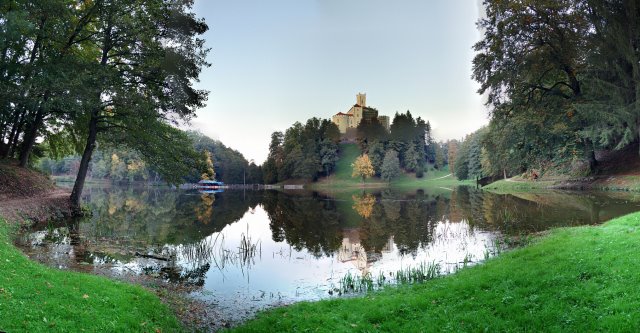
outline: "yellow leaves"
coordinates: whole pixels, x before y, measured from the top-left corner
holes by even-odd
[[[355,162],[351,166],[353,167],[352,178],[358,177],[362,177],[363,181],[366,178],[373,176],[375,172],[371,162],[367,154],[363,154],[355,160]]]
[[[354,200],[354,204],[352,207],[358,214],[364,218],[368,218],[371,216],[376,199],[374,195],[366,193],[361,196],[352,195],[352,199]]]

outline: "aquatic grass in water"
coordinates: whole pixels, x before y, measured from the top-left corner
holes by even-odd
[[[389,272],[389,279],[381,270],[374,281],[370,272],[360,276],[347,272],[348,273],[339,280],[340,288],[334,288],[328,292],[332,294],[337,291],[339,295],[351,293],[358,293],[367,292],[382,288],[388,285],[396,285],[421,283],[435,278],[439,276],[441,271],[440,265],[434,262],[430,263],[423,262],[415,267],[409,267],[393,272]]]
[[[254,259],[259,253],[260,257],[262,252],[261,244],[260,240],[253,242],[249,234],[248,225],[247,228],[247,233],[241,235],[241,239],[238,253],[241,263],[247,265],[255,263]]]
[[[248,226],[247,232],[241,234],[240,242],[236,251],[228,248],[225,243],[225,235],[219,232],[214,239],[208,238],[194,244],[185,245],[181,247],[180,252],[181,256],[188,261],[207,262],[211,263],[221,271],[225,270],[228,265],[234,265],[238,266],[242,269],[248,268],[255,263],[255,258],[262,256],[262,245],[261,240],[254,241],[249,234]]]
[[[340,287],[338,291],[339,294],[358,293],[370,291],[374,291],[374,284],[370,273],[360,276],[356,275],[352,275],[350,271],[339,281]]]
[[[395,274],[395,284],[407,284],[420,283],[436,278],[440,273],[440,265],[434,262],[430,263],[423,262],[416,267],[412,267],[410,266],[404,269],[398,270]]]

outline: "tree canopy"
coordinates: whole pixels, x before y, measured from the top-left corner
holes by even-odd
[[[82,154],[71,202],[78,205],[90,161],[98,142],[124,145],[136,151],[168,181],[177,181],[202,161],[202,156],[195,153],[185,134],[172,126],[194,116],[196,110],[204,105],[208,93],[194,88],[202,67],[206,67],[204,41],[198,37],[208,29],[207,25],[193,14],[191,1],[154,0],[138,1],[88,1],[78,2],[66,0],[45,1],[8,0],[0,5],[0,117],[0,154],[4,157],[19,157],[21,166],[26,166],[37,145],[37,137],[44,137],[55,151],[61,145],[72,146]]]
[[[477,23],[483,32],[483,38],[474,47],[476,55],[473,61],[473,78],[480,83],[479,93],[486,95],[491,118],[479,151],[485,151],[485,172],[493,175],[513,173],[536,169],[544,170],[550,166],[559,164],[586,165],[588,171],[594,172],[597,165],[594,152],[599,149],[620,149],[637,142],[640,137],[640,111],[638,107],[640,70],[640,43],[639,8],[635,1],[627,0],[522,0],[510,1],[484,0],[486,16]]]

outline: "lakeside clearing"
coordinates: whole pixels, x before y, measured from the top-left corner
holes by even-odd
[[[634,213],[608,222],[600,226],[563,228],[555,229],[527,246],[503,254],[484,263],[420,285],[393,287],[358,298],[330,300],[310,303],[302,303],[266,312],[231,332],[296,331],[338,332],[357,331],[382,332],[472,331],[640,331],[640,290],[633,287],[640,283],[640,258],[636,253],[640,245],[640,213]]]

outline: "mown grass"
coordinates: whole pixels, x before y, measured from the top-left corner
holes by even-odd
[[[0,218],[0,331],[13,332],[173,332],[182,331],[181,325],[167,307],[161,303],[158,297],[140,287],[113,281],[101,277],[53,269],[31,261],[12,245],[9,238],[10,233],[8,224]]]
[[[640,212],[610,221],[602,226],[555,229],[529,246],[508,252],[483,264],[462,270],[455,274],[418,285],[387,288],[360,298],[327,300],[313,303],[302,303],[262,313],[254,320],[231,331],[238,332],[257,332],[270,331],[287,332],[410,332],[443,331],[457,332],[548,331],[585,332],[640,332],[640,259],[636,251],[640,246]]]

